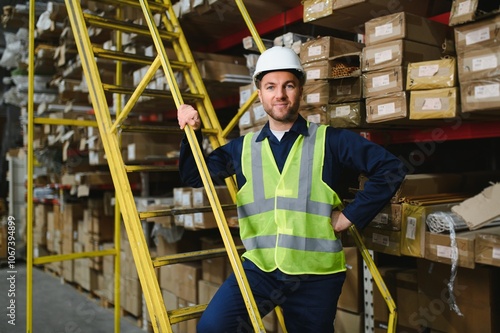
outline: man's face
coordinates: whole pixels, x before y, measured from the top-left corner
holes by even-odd
[[[278,71],[268,73],[262,78],[258,92],[260,100],[269,117],[270,124],[272,129],[274,125],[278,125],[281,127],[286,124],[292,125],[297,118],[303,88],[300,84],[298,78],[292,73],[285,71]]]

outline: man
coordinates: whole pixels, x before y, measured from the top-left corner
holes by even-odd
[[[288,333],[332,333],[338,300],[345,277],[345,259],[341,243],[336,235],[354,224],[362,230],[388,202],[404,177],[404,166],[398,159],[381,147],[350,131],[307,122],[298,112],[305,79],[300,59],[290,48],[274,47],[261,54],[257,62],[254,78],[260,100],[270,119],[261,131],[240,137],[213,151],[206,159],[210,173],[216,180],[235,175],[238,187],[237,201],[240,235],[246,251],[243,255],[243,266],[261,315],[265,315],[278,305],[282,308]],[[244,302],[233,274],[222,285],[206,309],[198,325],[198,333],[242,332],[252,332]],[[345,167],[369,177],[362,192],[357,193],[353,201],[340,212],[341,200],[337,194],[341,173]],[[189,186],[200,187],[202,183],[188,143],[185,138],[181,144],[180,169],[182,181]],[[201,124],[196,109],[183,104],[177,112],[180,128],[189,125],[198,130]],[[199,141],[202,135],[197,131]]]

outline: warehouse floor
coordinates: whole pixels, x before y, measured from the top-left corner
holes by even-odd
[[[114,309],[101,307],[98,299],[94,298],[83,292],[76,290],[73,286],[61,283],[60,279],[35,267],[33,273],[33,333],[109,333],[114,332]],[[26,333],[26,264],[17,262],[15,277],[15,295],[9,295],[9,290],[12,285],[8,279],[11,275],[5,264],[0,267],[0,321],[0,333]],[[124,333],[137,333],[145,331],[138,327],[136,319],[126,317],[122,317],[120,331]],[[7,315],[10,311],[8,307],[10,301],[15,299],[15,326],[8,323],[11,319]]]

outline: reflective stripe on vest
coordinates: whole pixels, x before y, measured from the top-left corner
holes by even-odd
[[[279,267],[282,271],[293,274],[311,273],[324,274],[345,270],[345,261],[340,240],[336,238],[330,223],[332,209],[340,204],[340,199],[322,180],[322,170],[324,155],[326,126],[319,127],[311,122],[309,126],[309,136],[299,136],[293,146],[281,175],[278,170],[267,139],[256,143],[257,133],[247,135],[244,140],[242,156],[242,171],[248,182],[238,191],[238,214],[240,219],[241,237],[247,252],[243,255],[251,260],[262,269],[268,271]],[[320,264],[288,263],[287,257],[314,262],[324,261]],[[313,201],[312,195],[316,195]]]

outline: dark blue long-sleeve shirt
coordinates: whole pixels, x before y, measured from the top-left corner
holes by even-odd
[[[339,194],[339,185],[343,167],[366,175],[369,179],[364,186],[364,190],[356,193],[353,201],[344,208],[343,213],[358,228],[363,229],[389,201],[401,183],[405,175],[405,167],[399,159],[382,147],[370,141],[351,131],[329,127],[326,133],[326,144],[323,174],[323,181]],[[206,157],[206,162],[210,173],[215,180],[221,180],[235,174],[237,183],[240,188],[246,181],[241,171],[241,158],[243,135],[216,149]],[[278,167],[281,172],[291,148],[299,135],[308,135],[306,120],[300,115],[297,120],[279,142],[271,132],[268,123],[263,128],[258,140],[268,139]],[[181,180],[186,186],[197,187],[203,186],[189,143],[184,139],[181,144],[179,165]],[[196,132],[199,142],[202,140],[201,131]]]

